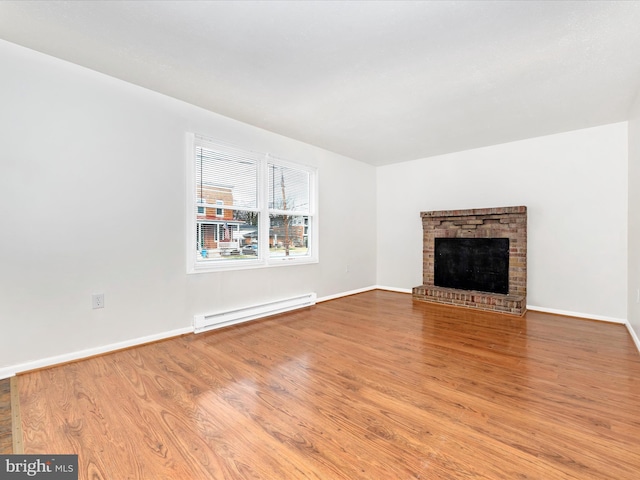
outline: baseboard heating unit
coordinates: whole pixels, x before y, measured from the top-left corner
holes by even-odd
[[[308,307],[316,304],[316,293],[310,293],[302,295],[252,306],[238,308],[209,314],[194,315],[194,332],[198,333],[260,318],[300,308]]]

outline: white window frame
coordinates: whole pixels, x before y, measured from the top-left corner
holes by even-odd
[[[318,206],[318,173],[316,168],[278,158],[267,153],[260,153],[190,132],[187,136],[187,183],[186,187],[187,195],[186,207],[187,229],[187,273],[203,273],[230,270],[238,270],[317,263],[319,262]],[[212,148],[230,148],[244,150],[258,157],[257,174],[257,209],[244,209],[259,213],[258,244],[258,254],[255,259],[227,259],[211,261],[203,261],[194,247],[197,241],[197,224],[196,165],[196,147],[208,145]],[[269,163],[304,171],[309,174],[309,211],[304,213],[293,211],[288,212],[291,216],[308,216],[308,226],[305,225],[305,232],[308,232],[309,243],[307,255],[296,255],[273,257],[269,256],[269,230],[270,226],[269,213],[274,212],[268,208],[268,176],[267,167]],[[228,205],[222,208],[233,208]],[[218,207],[212,205],[207,207]]]
[[[218,217],[224,217],[224,208],[223,210],[224,205],[224,201],[220,200],[216,200],[216,211],[215,216]]]
[[[205,202],[203,198],[197,198],[197,214],[202,215],[206,215],[206,207],[204,206]],[[199,210],[202,209],[202,211]]]

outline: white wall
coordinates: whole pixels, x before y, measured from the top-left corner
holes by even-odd
[[[632,108],[628,131],[629,139],[629,158],[628,181],[629,201],[628,224],[629,233],[628,240],[628,284],[629,288],[628,303],[628,320],[636,336],[636,342],[640,337],[640,303],[638,298],[640,287],[640,91]]]
[[[422,238],[421,211],[525,205],[528,209],[528,305],[555,310],[624,321],[626,317],[627,291],[627,126],[626,122],[461,152],[381,167],[377,169],[378,201],[378,284],[408,289],[422,283]]]
[[[191,325],[193,315],[313,291],[321,297],[375,285],[375,167],[237,122],[176,100],[0,40],[0,377],[48,358],[185,329]],[[195,132],[319,168],[320,264],[194,275],[186,275],[185,198],[186,132]],[[91,310],[91,293],[104,292],[106,309]]]

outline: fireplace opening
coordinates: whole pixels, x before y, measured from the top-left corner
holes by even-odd
[[[509,294],[509,238],[435,238],[434,281],[435,286],[501,294]]]

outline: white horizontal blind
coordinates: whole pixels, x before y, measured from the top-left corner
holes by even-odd
[[[215,262],[226,263],[238,261],[256,261],[257,249],[250,247],[257,241],[259,234],[258,193],[258,168],[259,156],[231,147],[220,145],[198,138],[195,147],[195,189],[196,203],[195,207],[196,225],[195,253],[196,262],[202,264]]]
[[[268,163],[269,205],[269,209],[272,211],[309,213],[310,201],[309,172],[299,169],[279,165],[272,163]]]
[[[219,199],[215,196],[206,196],[207,190],[227,192],[233,192],[225,204],[228,207],[257,208],[257,158],[253,158],[245,152],[235,151],[229,147],[216,147],[210,144],[208,147],[196,145],[196,180],[197,198],[213,200],[210,204],[212,208],[217,205],[215,200]]]
[[[268,183],[269,227],[271,248],[269,258],[275,260],[288,260],[292,257],[306,257],[310,255],[309,243],[311,205],[310,172],[298,167],[280,164],[272,161],[267,163]]]

